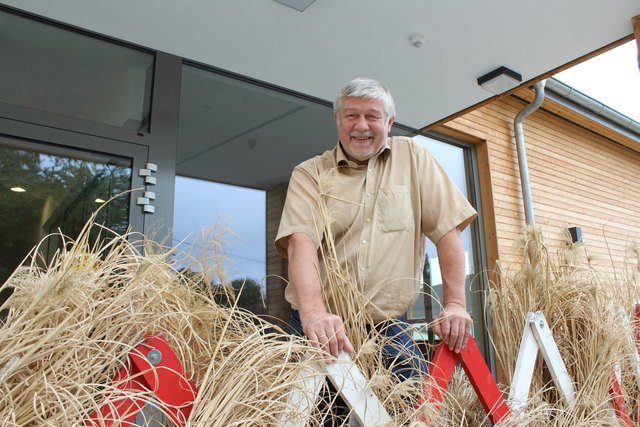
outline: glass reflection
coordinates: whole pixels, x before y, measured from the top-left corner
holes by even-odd
[[[76,156],[51,154],[36,150],[32,151],[0,143],[0,233],[3,237],[0,241],[0,283],[3,283],[35,245],[48,234],[60,231],[71,238],[75,238],[91,215],[103,202],[118,194],[131,188],[131,160],[78,152]],[[95,221],[119,233],[125,233],[129,222],[129,197],[123,196],[115,199],[105,206],[97,216]],[[60,238],[56,237],[46,240],[40,249],[44,262],[48,261],[62,243]],[[91,237],[95,241],[98,231]],[[24,191],[15,191],[19,187]]]
[[[0,70],[0,102],[124,128],[147,131],[154,60],[153,54],[71,31],[5,11],[0,9],[0,56],[2,63]]]
[[[185,177],[177,176],[174,208],[173,245],[179,245],[175,257],[177,262],[175,269],[204,281],[215,291],[217,286],[228,284],[232,286],[236,295],[240,295],[237,304],[258,314],[264,313],[263,301],[266,270],[266,199],[264,191]],[[223,305],[227,303],[221,292],[215,292]]]

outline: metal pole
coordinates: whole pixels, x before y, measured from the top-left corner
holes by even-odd
[[[525,214],[526,224],[531,226],[535,222],[533,213],[531,192],[527,161],[523,127],[522,123],[527,116],[539,108],[544,99],[544,88],[546,80],[534,84],[535,96],[534,101],[519,112],[514,121],[514,130],[515,134],[518,158],[522,190]]]

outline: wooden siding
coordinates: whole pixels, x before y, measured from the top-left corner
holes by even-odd
[[[628,248],[635,242],[640,242],[640,192],[638,184],[640,173],[640,153],[611,140],[611,132],[605,137],[557,115],[559,108],[547,99],[542,109],[529,116],[524,123],[524,128],[535,219],[545,231],[547,245],[555,252],[562,246],[562,234],[567,227],[582,226],[583,239],[594,266],[600,271],[624,276],[628,268]],[[491,103],[448,122],[440,130],[474,142],[486,152],[488,166],[479,163],[481,187],[490,182],[490,190],[483,189],[483,208],[487,217],[484,226],[489,246],[494,245],[497,249],[497,256],[504,267],[520,262],[520,253],[512,246],[525,223],[513,126],[513,121],[517,113],[526,105],[525,101],[512,96]],[[492,227],[495,227],[495,237],[492,243]],[[487,213],[485,206],[491,207]]]

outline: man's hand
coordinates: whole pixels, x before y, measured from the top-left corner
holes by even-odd
[[[471,316],[466,312],[465,269],[464,249],[460,231],[455,227],[443,236],[436,245],[443,283],[443,309],[437,318],[434,332],[441,337],[451,350],[458,354],[466,346],[472,323]]]
[[[316,247],[312,239],[303,233],[294,233],[287,241],[287,251],[289,259],[289,276],[297,302],[300,319],[304,333],[310,341],[311,345],[323,351],[327,356],[327,363],[331,361],[329,355],[336,359],[342,350],[352,354],[353,348],[345,332],[342,317],[328,313],[324,304],[319,276],[319,264]]]
[[[314,312],[304,313],[300,312],[301,322],[303,327],[303,331],[309,340],[312,346],[317,348],[332,356],[336,359],[341,351],[352,353],[353,349],[352,345],[346,335],[344,326],[341,317],[322,311],[312,311]],[[332,359],[326,359],[327,363],[332,363]]]
[[[466,346],[471,329],[472,320],[466,309],[454,304],[448,304],[443,307],[443,309],[435,320],[434,332],[442,338],[451,351],[458,353]]]

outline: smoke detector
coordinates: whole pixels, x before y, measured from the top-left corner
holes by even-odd
[[[419,33],[412,34],[409,40],[411,45],[415,47],[416,48],[420,48],[426,43],[426,39],[424,35]]]

